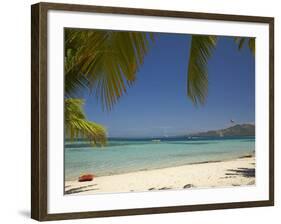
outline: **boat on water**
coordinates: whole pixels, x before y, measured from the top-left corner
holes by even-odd
[[[153,138],[152,142],[158,143],[162,141],[159,139],[154,139]]]

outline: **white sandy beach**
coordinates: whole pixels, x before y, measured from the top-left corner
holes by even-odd
[[[68,181],[65,182],[65,193],[73,195],[82,194],[110,193],[125,192],[135,192],[161,190],[179,189],[203,188],[232,186],[255,185],[255,156],[246,156],[246,157],[233,160],[195,164],[159,169],[134,172],[108,176],[97,177],[88,182]]]

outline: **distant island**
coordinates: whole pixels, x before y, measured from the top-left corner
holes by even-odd
[[[223,129],[215,130],[211,130],[203,132],[198,132],[184,135],[164,136],[150,137],[152,136],[144,137],[108,137],[109,141],[111,140],[115,141],[126,140],[147,140],[149,139],[154,141],[155,142],[159,142],[159,139],[171,139],[191,137],[221,137],[250,136],[255,136],[255,125],[251,124],[239,124]],[[65,138],[65,142],[68,147],[74,146],[72,147],[83,147],[92,146],[86,138],[79,138],[75,139],[79,142],[80,141],[79,145],[77,145],[77,142],[73,142],[70,138]],[[84,141],[84,143],[83,144],[80,142]]]
[[[222,137],[241,136],[254,136],[255,134],[255,125],[251,124],[238,124],[228,128],[217,130],[212,130],[204,132],[194,133],[187,136],[206,137]]]

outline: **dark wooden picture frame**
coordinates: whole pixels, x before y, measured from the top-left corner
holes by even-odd
[[[31,103],[32,119],[31,124],[32,128],[31,132],[32,136],[31,158],[32,162],[31,167],[31,217],[39,221],[69,219],[117,216],[164,213],[222,209],[249,207],[270,206],[274,206],[274,18],[268,17],[245,16],[202,13],[175,11],[150,10],[146,9],[108,7],[98,6],[80,5],[49,3],[39,3],[32,6],[31,15],[31,26],[32,30],[31,35],[32,42],[31,47],[31,75],[32,79],[31,84]],[[47,117],[47,107],[48,109],[47,97],[47,14],[49,10],[56,10],[105,13],[116,14],[153,16],[173,18],[193,18],[197,19],[251,22],[269,24],[269,91],[270,89],[269,100],[270,105],[269,110],[270,119],[269,122],[269,138],[270,142],[269,147],[269,200],[259,201],[251,201],[227,203],[162,207],[144,208],[120,210],[96,211],[56,214],[48,214],[47,187],[47,156],[48,152],[47,139],[47,126],[48,122]]]

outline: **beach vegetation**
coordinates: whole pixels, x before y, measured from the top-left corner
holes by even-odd
[[[154,33],[136,32],[122,32],[98,30],[72,29],[68,28],[65,31],[65,84],[65,133],[72,139],[83,136],[93,141],[94,143],[102,145],[106,143],[106,129],[101,125],[94,122],[88,121],[83,110],[83,100],[79,99],[80,93],[86,89],[101,103],[103,110],[110,111],[115,103],[117,103],[120,97],[127,93],[127,89],[135,83],[137,72],[141,66],[148,51],[155,38]],[[218,36],[202,35],[192,35],[188,62],[186,91],[187,95],[194,105],[205,103],[208,91],[208,73],[207,64],[215,49],[218,40]],[[254,56],[255,52],[255,38],[235,37],[234,40],[240,50],[246,43]]]
[[[126,93],[128,87],[132,85],[136,79],[136,74],[138,70],[143,63],[145,54],[148,52],[149,45],[153,39],[153,35],[141,32],[122,32],[70,29],[65,29],[65,113],[69,113],[65,118],[65,129],[66,136],[72,139],[83,136],[97,143],[104,144],[106,137],[106,132],[103,126],[93,122],[87,121],[86,117],[83,111],[83,100],[77,98],[85,88],[91,92],[101,104],[104,110],[111,110],[113,105],[117,102],[120,97]]]

